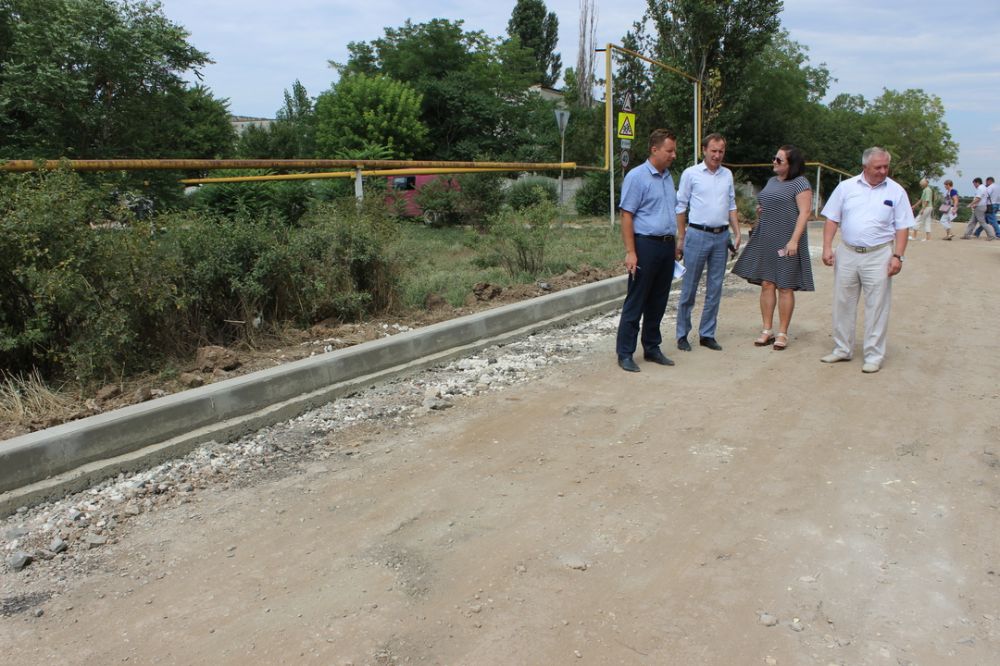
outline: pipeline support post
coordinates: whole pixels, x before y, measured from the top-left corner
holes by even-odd
[[[605,78],[606,82],[606,160],[609,176],[609,228],[615,228],[615,208],[614,185],[615,181],[614,172],[614,160],[612,156],[614,141],[614,135],[615,129],[613,111],[613,80],[612,73],[613,45],[609,43],[606,47],[606,74]]]

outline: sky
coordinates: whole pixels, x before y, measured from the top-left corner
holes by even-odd
[[[1000,4],[995,0],[967,0],[958,6],[926,0],[785,0],[781,21],[793,40],[807,47],[811,65],[825,64],[834,79],[827,100],[840,93],[861,94],[871,102],[887,88],[899,91],[916,87],[941,98],[946,108],[945,121],[960,148],[958,163],[945,171],[963,195],[972,194],[972,177],[1000,176]],[[313,97],[330,88],[337,78],[327,61],[346,62],[350,41],[370,41],[384,35],[385,27],[399,27],[408,18],[417,24],[435,18],[463,21],[465,30],[481,30],[494,37],[506,37],[506,27],[516,0],[436,0],[428,3],[389,0],[162,0],[163,13],[190,33],[189,42],[216,61],[202,70],[203,82],[217,97],[229,99],[232,114],[272,118],[283,102],[283,93],[298,78]],[[645,2],[619,3],[597,0],[597,44],[620,44],[622,37],[641,16]],[[546,0],[545,5],[559,20],[559,51],[564,67],[575,66],[579,33],[579,0]],[[603,77],[603,56],[598,54],[598,76]]]

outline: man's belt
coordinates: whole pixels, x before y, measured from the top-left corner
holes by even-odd
[[[884,243],[869,247],[853,246],[842,241],[842,245],[853,252],[860,253],[866,253],[873,252],[893,244],[893,241],[889,241]]]
[[[687,224],[688,227],[714,234],[718,234],[728,230],[730,228],[726,225],[717,227],[713,227],[692,223]]]
[[[636,237],[656,241],[666,243],[675,241],[675,236],[671,234],[663,235],[633,234]]]

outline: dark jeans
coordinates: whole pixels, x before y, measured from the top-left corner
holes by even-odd
[[[675,253],[675,241],[664,242],[636,236],[635,241],[638,264],[635,272],[628,280],[628,290],[623,306],[617,335],[616,350],[618,358],[630,357],[635,353],[640,332],[643,351],[657,350],[662,342],[660,326],[665,311],[673,277]]]

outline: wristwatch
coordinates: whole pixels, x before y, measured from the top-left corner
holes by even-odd
[[[904,257],[902,255],[898,254],[893,254],[892,256],[898,259],[901,263],[904,261]]]

